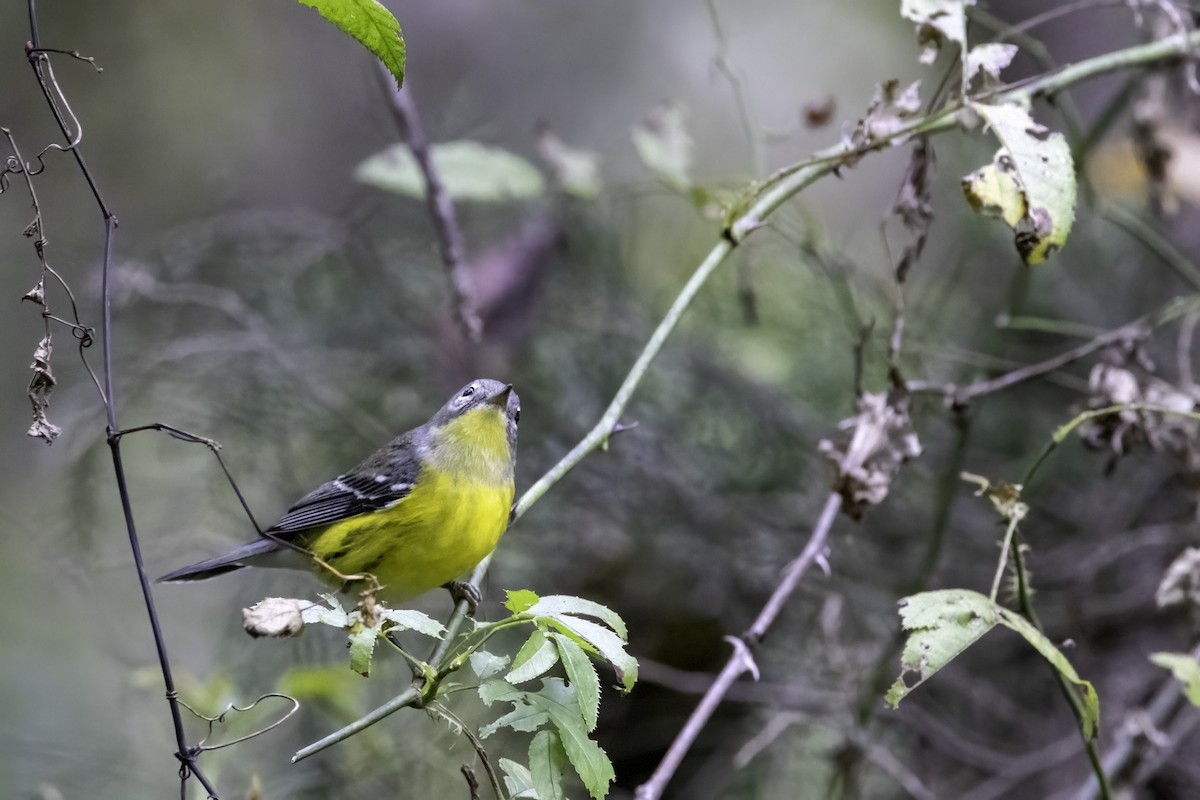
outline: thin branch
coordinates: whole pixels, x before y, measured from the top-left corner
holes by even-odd
[[[955,406],[962,407],[977,398],[1050,373],[1106,347],[1137,336],[1148,328],[1157,327],[1200,310],[1200,293],[1180,298],[1174,298],[1159,309],[1116,328],[1099,334],[1087,342],[1043,361],[1022,367],[994,378],[976,382],[960,388],[949,385],[938,385],[915,381],[910,382],[909,389],[915,393],[944,393]]]
[[[458,222],[453,202],[442,180],[432,155],[430,143],[411,95],[410,81],[405,81],[403,88],[396,89],[394,78],[386,68],[381,66],[384,84],[387,88],[392,113],[421,172],[426,186],[425,197],[437,236],[442,261],[446,271],[457,320],[464,333],[471,342],[479,342],[482,332],[482,323],[475,304],[472,280],[467,261],[465,240]]]
[[[651,777],[635,791],[636,800],[658,800],[692,745],[723,700],[731,685],[744,673],[751,672],[757,676],[757,669],[750,648],[761,640],[795,589],[804,573],[824,550],[828,535],[842,505],[842,496],[834,491],[829,496],[803,552],[787,567],[784,576],[748,630],[735,640],[734,652],[674,740]]]

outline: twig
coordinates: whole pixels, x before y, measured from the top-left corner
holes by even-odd
[[[403,87],[396,90],[394,78],[386,67],[380,66],[384,84],[387,88],[393,115],[403,134],[424,179],[426,187],[425,197],[438,239],[441,256],[448,278],[457,320],[464,333],[471,342],[479,342],[482,332],[482,322],[476,309],[471,275],[467,263],[465,240],[457,219],[453,202],[443,183],[431,152],[430,143],[411,95],[410,81],[406,81]]]
[[[635,791],[636,800],[657,800],[662,794],[684,757],[719,705],[732,684],[745,672],[757,672],[750,647],[760,642],[807,570],[823,550],[830,530],[842,505],[842,496],[834,491],[829,496],[803,552],[787,567],[784,576],[748,630],[735,640],[734,652],[674,740],[651,777]]]
[[[1161,308],[1114,329],[1101,333],[1087,342],[1044,361],[1022,367],[994,378],[975,382],[964,387],[941,386],[915,381],[910,383],[910,390],[916,393],[941,393],[946,395],[955,406],[964,406],[976,398],[1008,388],[1016,384],[1050,373],[1106,347],[1137,335],[1148,327],[1157,327],[1180,317],[1200,310],[1200,293],[1181,298],[1174,298]]]

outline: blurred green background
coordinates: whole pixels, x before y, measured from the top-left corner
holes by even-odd
[[[433,411],[460,382],[482,374],[514,382],[523,400],[517,491],[526,488],[594,424],[665,309],[720,232],[638,162],[629,132],[665,101],[685,106],[698,182],[735,186],[753,177],[754,157],[717,59],[722,51],[708,6],[698,0],[387,3],[406,31],[409,85],[434,140],[481,140],[535,159],[539,126],[599,155],[605,188],[598,199],[459,205],[460,218],[490,304],[486,345],[469,349],[457,336],[425,206],[354,181],[354,166],[399,138],[373,67],[355,44],[297,3],[40,3],[43,43],[95,56],[103,71],[57,56],[54,69],[84,129],[84,153],[119,221],[113,288],[115,388],[123,427],[160,421],[216,440],[260,521]],[[861,321],[877,322],[864,361],[867,388],[882,389],[893,306],[891,259],[906,239],[893,219],[880,237],[909,155],[897,148],[807,189],[709,281],[625,414],[639,425],[581,464],[504,537],[488,579],[481,616],[495,618],[505,588],[576,594],[608,604],[627,619],[644,680],[629,698],[606,691],[598,736],[617,766],[616,798],[646,779],[728,649],[721,637],[743,631],[805,539],[832,477],[816,446],[853,412],[853,352]],[[996,633],[892,713],[870,687],[877,662],[895,676],[896,599],[911,591],[936,530],[943,532],[930,587],[988,588],[1001,529],[957,470],[1013,480],[1084,398],[1088,363],[975,404],[967,433],[935,398],[917,400],[914,417],[927,453],[903,471],[884,506],[835,528],[828,575],[810,573],[759,653],[764,682],[740,687],[703,735],[667,795],[678,798],[823,798],[841,764],[855,763],[849,796],[908,797],[885,758],[854,758],[848,738],[860,705],[876,716],[862,734],[940,797],[1043,797],[1081,785],[1089,773],[1068,711],[1047,671],[1017,638]],[[66,329],[56,329],[51,419],[65,430],[52,448],[26,437],[28,361],[42,329],[36,308],[17,300],[38,278],[22,185],[0,198],[3,315],[0,462],[0,784],[4,797],[146,798],[178,795],[171,729],[116,496],[100,404]],[[243,572],[199,585],[155,589],[181,693],[209,711],[277,689],[299,695],[305,707],[279,730],[203,760],[225,797],[341,797],[466,798],[458,766],[474,756],[463,740],[419,711],[400,713],[344,745],[292,767],[290,754],[400,691],[408,668],[382,653],[369,681],[348,671],[341,638],[314,631],[297,640],[249,640],[238,610],[269,594],[309,597],[318,586],[309,575]],[[999,313],[1041,315],[1107,329],[1156,308],[1188,285],[1084,202],[1066,251],[1041,268],[1024,270],[1004,229],[969,214],[958,178],[991,158],[994,143],[954,132],[935,140],[934,231],[907,289],[906,377],[964,383],[1005,365],[1038,361],[1077,343],[1066,337],[996,330]],[[1139,451],[1106,473],[1106,459],[1069,442],[1034,488],[1028,534],[1046,629],[1100,690],[1107,736],[1163,677],[1145,653],[1188,648],[1188,619],[1154,609],[1153,591],[1165,565],[1195,535],[1194,494],[1171,459]],[[937,85],[895,3],[718,2],[727,55],[740,77],[769,170],[836,142],[886,77]],[[217,552],[253,534],[209,452],[159,435],[139,433],[123,446],[143,549],[152,576]],[[38,183],[51,263],[73,285],[86,324],[98,324],[100,215],[70,158],[51,152]],[[58,136],[24,56],[28,30],[23,3],[0,7],[0,124],[11,129],[27,158]],[[1061,63],[1139,41],[1125,10],[1099,9],[1037,29]],[[1148,797],[1177,797],[1196,775],[1196,739],[1184,737]],[[1089,125],[1126,81],[1113,75],[1072,92]],[[1199,229],[1189,208],[1164,225],[1184,253],[1194,252]],[[1176,376],[1174,328],[1148,342],[1169,381]],[[523,753],[527,738],[506,733],[488,741],[494,756]],[[1117,165],[1104,168],[1113,197],[1139,204]],[[806,128],[802,109],[831,101],[830,124]],[[1004,3],[1003,18],[1015,22],[1044,5]],[[450,602],[437,592],[417,606],[444,618]],[[490,713],[465,699],[461,716],[478,724]],[[1039,120],[1061,130],[1057,109],[1040,107]],[[1012,77],[1039,69],[1021,55]]]

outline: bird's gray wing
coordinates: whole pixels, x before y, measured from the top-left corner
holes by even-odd
[[[394,441],[346,473],[324,484],[297,501],[267,532],[275,534],[287,534],[327,525],[352,517],[384,508],[402,500],[410,493],[420,470],[410,432]]]

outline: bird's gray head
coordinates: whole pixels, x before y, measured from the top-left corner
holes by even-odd
[[[439,428],[474,411],[481,410],[494,410],[503,414],[505,420],[507,437],[510,448],[515,449],[518,423],[520,415],[520,398],[510,385],[494,379],[478,378],[458,389],[446,403],[430,420],[430,425]]]

